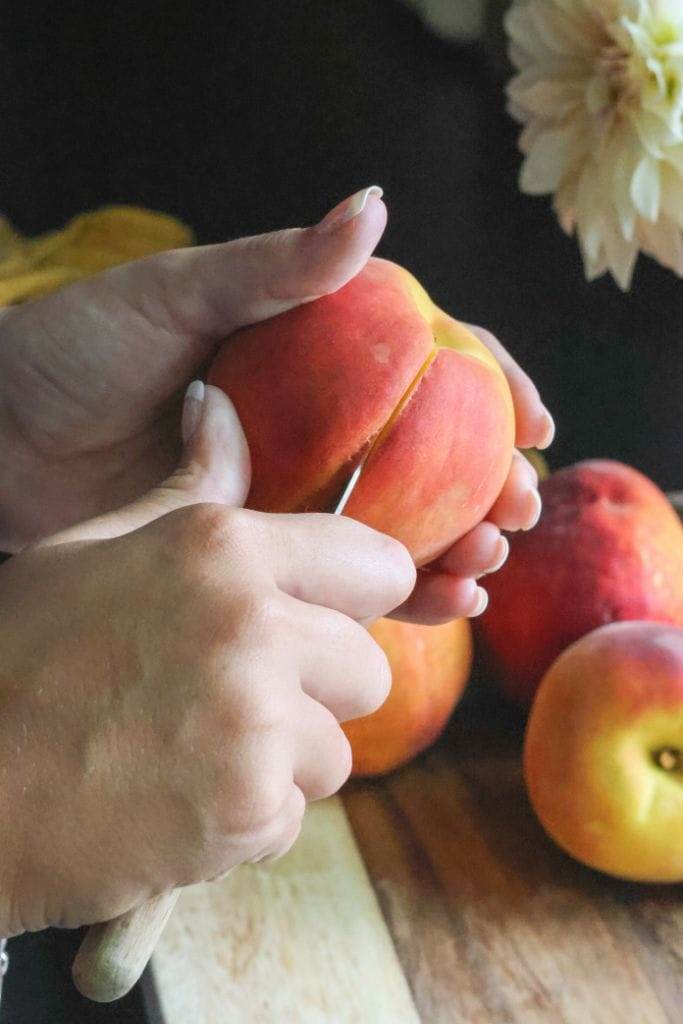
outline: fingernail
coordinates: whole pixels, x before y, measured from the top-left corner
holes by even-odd
[[[363,212],[369,195],[375,195],[380,199],[384,193],[381,187],[373,185],[355,193],[338,204],[325,216],[321,222],[314,227],[315,232],[324,234],[331,233]]]
[[[552,443],[554,439],[556,430],[555,423],[550,413],[546,410],[544,410],[541,424],[542,440],[538,443],[537,447],[543,450],[549,447]]]
[[[481,615],[486,610],[489,600],[488,592],[481,587],[477,587],[477,601],[473,611],[470,612],[468,617],[472,618]]]
[[[510,546],[508,540],[503,536],[501,536],[496,547],[496,559],[493,565],[488,568],[487,573],[493,573],[499,570],[507,560],[509,554]]]
[[[188,444],[194,435],[202,417],[205,393],[205,384],[200,380],[195,380],[190,383],[185,394],[182,413],[181,432],[184,445]]]
[[[525,525],[521,528],[526,531],[533,529],[540,519],[542,508],[541,496],[537,490],[533,489],[528,492],[528,514]]]

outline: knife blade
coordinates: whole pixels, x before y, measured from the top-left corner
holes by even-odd
[[[332,514],[336,516],[342,515],[347,504],[357,484],[365,464],[366,459],[362,459],[358,464],[349,478],[339,499],[333,510]]]

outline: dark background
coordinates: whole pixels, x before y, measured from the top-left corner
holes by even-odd
[[[411,268],[439,303],[462,319],[478,322],[495,331],[535,379],[559,426],[550,461],[555,467],[589,456],[620,458],[645,471],[666,489],[683,489],[680,407],[683,390],[682,283],[649,260],[640,261],[631,293],[624,296],[609,279],[586,285],[576,243],[560,233],[548,200],[523,198],[517,189],[516,129],[505,113],[502,85],[483,47],[458,49],[431,36],[410,12],[391,0],[314,0],[115,4],[44,2],[4,4],[0,42],[1,208],[20,229],[30,234],[58,226],[77,212],[111,202],[137,203],[173,213],[195,227],[200,243],[315,221],[336,201],[366,184],[382,184],[391,220],[378,252]],[[14,941],[2,1024],[68,1024],[142,1021],[140,992],[113,1008],[98,1009],[73,995],[67,975],[77,936],[53,932]]]

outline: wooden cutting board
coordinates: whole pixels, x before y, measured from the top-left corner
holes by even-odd
[[[474,685],[437,749],[385,780],[352,783],[341,797],[310,808],[300,840],[283,862],[242,868],[225,881],[185,891],[155,954],[153,970],[165,1024],[494,1024],[679,1024],[683,1021],[683,886],[640,886],[606,878],[571,861],[543,835],[526,800],[520,769],[522,722],[482,684]]]

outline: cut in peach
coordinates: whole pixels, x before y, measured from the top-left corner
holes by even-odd
[[[331,508],[353,468],[365,454],[367,462],[346,510],[349,515],[405,542],[419,565],[431,560],[480,521],[496,499],[507,474],[513,449],[514,419],[510,392],[498,363],[471,332],[436,308],[413,276],[390,262],[372,259],[360,274],[337,292],[240,331],[224,344],[211,369],[209,380],[227,392],[235,404],[250,445],[254,478],[247,505],[266,511],[325,511]]]

